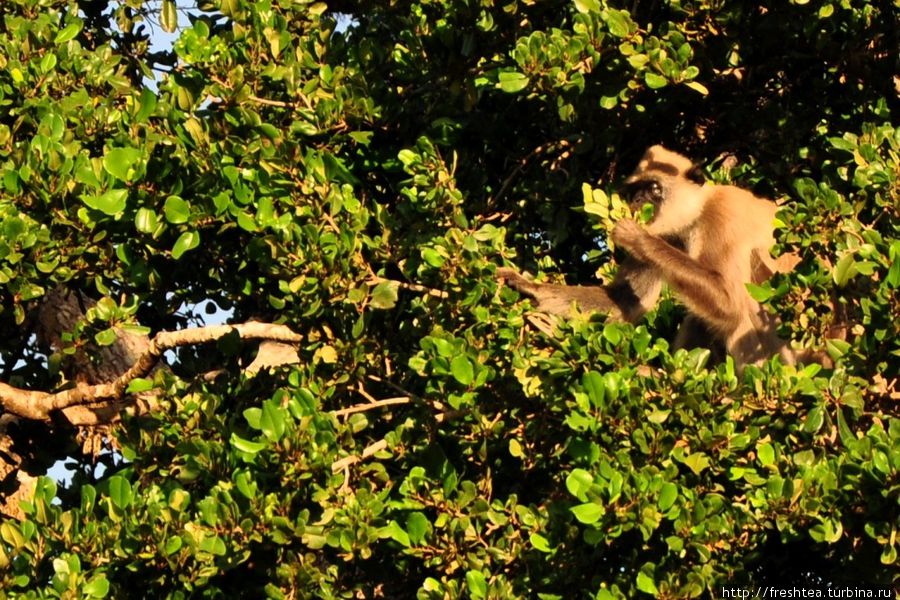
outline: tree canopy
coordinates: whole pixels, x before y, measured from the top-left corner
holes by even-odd
[[[0,381],[0,586],[10,597],[555,598],[707,597],[722,587],[791,581],[811,585],[898,585],[900,499],[900,245],[899,10],[892,0],[795,0],[770,6],[750,1],[334,0],[4,0],[0,8]],[[749,292],[782,318],[784,338],[828,351],[835,366],[767,364],[738,371],[730,358],[715,363],[706,348],[674,350],[670,340],[685,311],[671,293],[636,327],[593,314],[546,324],[515,291],[497,283],[496,268],[511,264],[550,280],[592,284],[618,265],[606,242],[608,204],[646,147],[657,142],[694,158],[710,180],[738,185],[781,202],[775,252],[798,251],[801,264]],[[61,459],[76,471],[65,486],[45,475]],[[846,340],[827,337],[841,320],[849,325]],[[218,312],[230,324],[204,326]]]

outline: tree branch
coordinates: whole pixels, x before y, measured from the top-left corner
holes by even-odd
[[[7,412],[33,420],[49,420],[53,411],[102,401],[122,399],[131,380],[145,376],[151,371],[165,351],[181,346],[202,344],[214,341],[234,331],[245,339],[256,339],[298,344],[303,337],[284,325],[255,322],[248,322],[244,324],[207,326],[170,332],[165,331],[157,333],[150,342],[146,351],[121,375],[111,382],[96,385],[78,384],[73,388],[54,393],[20,389],[0,382],[0,404]]]

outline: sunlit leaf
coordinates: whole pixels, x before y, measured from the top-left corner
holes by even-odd
[[[83,26],[83,21],[76,19],[71,22],[58,32],[53,40],[57,44],[62,44],[75,38],[81,30]]]
[[[463,385],[468,386],[474,381],[474,367],[468,357],[464,355],[458,355],[451,360],[451,372],[456,380]]]
[[[188,231],[181,234],[173,246],[172,251],[172,257],[177,260],[186,252],[199,246],[200,240],[200,234],[196,231]]]
[[[573,506],[570,510],[578,521],[584,524],[592,524],[597,522],[605,513],[605,509],[600,505],[593,502]]]
[[[375,308],[382,309],[388,309],[393,308],[396,304],[398,297],[397,291],[399,286],[396,282],[389,281],[385,281],[377,284],[373,289],[371,293],[371,300],[370,305]]]
[[[109,488],[110,498],[115,506],[121,509],[125,509],[130,505],[133,498],[133,493],[131,485],[124,477],[118,476],[112,476],[109,481]]]
[[[529,80],[527,76],[518,72],[500,72],[498,75],[498,85],[500,89],[507,93],[515,93],[520,91],[527,87]]]
[[[108,215],[113,216],[119,213],[125,209],[128,196],[128,191],[124,189],[113,189],[99,196],[83,196],[82,201],[89,207],[102,212]]]
[[[141,159],[141,151],[135,148],[124,147],[110,149],[104,156],[103,161],[104,169],[119,180],[126,181],[133,179],[135,167]]]

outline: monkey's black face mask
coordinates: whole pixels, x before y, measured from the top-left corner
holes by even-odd
[[[631,183],[626,187],[625,194],[630,204],[639,208],[642,204],[650,203],[657,206],[663,201],[663,192],[662,188],[658,182],[654,180],[642,180]]]
[[[637,213],[642,211],[643,207],[648,204],[652,206],[654,212],[658,209],[664,198],[663,188],[657,180],[640,180],[627,185],[625,189],[625,195],[633,212]]]

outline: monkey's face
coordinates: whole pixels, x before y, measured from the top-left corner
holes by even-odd
[[[702,184],[702,173],[686,157],[659,146],[652,146],[645,153],[634,172],[626,179],[624,192],[633,211],[639,214],[651,234],[665,236],[683,236],[688,232],[701,213],[708,195]]]
[[[653,179],[642,179],[628,184],[625,189],[625,194],[629,202],[629,206],[633,213],[640,215],[642,221],[647,222],[657,213],[665,197],[664,188],[660,181]]]

